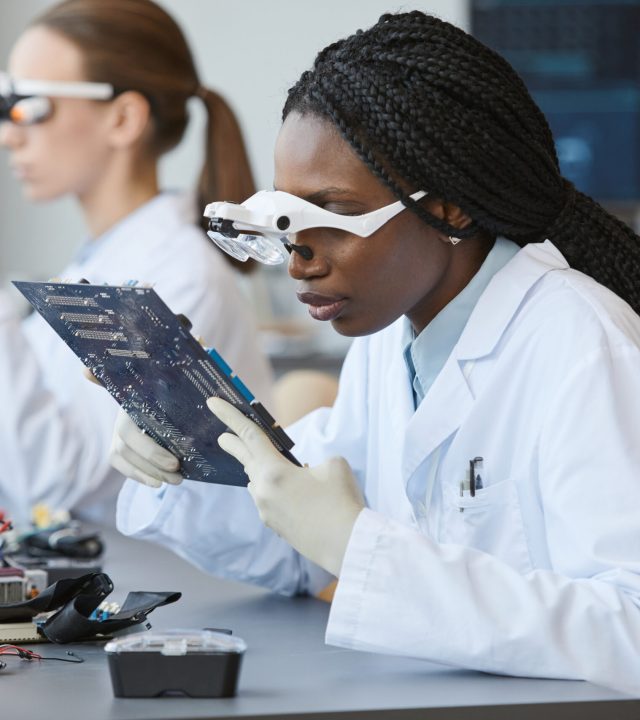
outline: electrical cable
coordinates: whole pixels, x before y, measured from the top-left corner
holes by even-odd
[[[0,647],[0,655],[15,656],[29,661],[38,660],[55,660],[63,662],[78,663],[84,662],[84,659],[72,651],[67,651],[68,658],[52,656],[43,656],[33,651],[15,645],[3,644]]]

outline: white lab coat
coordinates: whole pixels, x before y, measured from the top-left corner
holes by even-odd
[[[80,361],[37,313],[20,322],[7,298],[0,298],[0,504],[17,520],[28,520],[32,504],[45,503],[54,508],[73,509],[78,515],[113,524],[115,520],[115,499],[124,478],[109,466],[108,453],[118,405],[107,392],[84,379]],[[95,283],[120,284],[130,279],[151,283],[173,311],[183,313],[192,321],[194,333],[216,348],[258,397],[269,397],[272,377],[267,362],[259,352],[251,310],[238,285],[234,271],[193,222],[195,213],[187,197],[167,193],[161,194],[124,219],[89,246],[87,256],[71,264],[60,276],[73,282],[83,278]]]
[[[374,335],[354,341],[341,375],[339,395],[333,409],[317,411],[290,428],[298,458],[314,464],[333,454],[345,455],[363,486],[368,507],[359,516],[349,542],[327,628],[326,642],[350,648],[407,655],[462,667],[512,675],[586,679],[640,695],[640,319],[622,300],[589,278],[571,269],[549,241],[525,247],[493,278],[477,304],[453,352],[416,411],[402,351],[402,321]],[[283,592],[319,589],[328,579],[266,529],[260,529],[247,493],[188,481],[159,495],[128,480],[119,500],[119,526],[126,532],[162,541],[209,571],[263,583]],[[473,498],[459,493],[472,457],[484,457],[484,486]],[[423,500],[412,507],[407,495],[415,483],[426,489]]]

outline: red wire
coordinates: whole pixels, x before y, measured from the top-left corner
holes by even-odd
[[[10,519],[6,517],[5,511],[0,510],[0,533],[4,532],[8,530],[12,529],[12,523]]]
[[[0,655],[7,655],[18,656],[28,660],[41,659],[41,655],[30,650],[14,645],[4,644],[0,646]]]

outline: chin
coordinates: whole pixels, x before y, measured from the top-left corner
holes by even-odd
[[[45,202],[57,199],[66,193],[50,188],[44,187],[41,185],[33,183],[25,183],[23,186],[23,194],[29,201],[36,202]]]
[[[383,329],[392,323],[395,319],[390,319],[386,322],[379,318],[375,321],[371,320],[368,322],[362,319],[356,320],[352,318],[345,318],[339,317],[331,322],[332,328],[339,334],[346,337],[360,337],[373,334]]]

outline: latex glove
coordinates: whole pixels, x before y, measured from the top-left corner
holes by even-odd
[[[207,402],[209,409],[236,434],[224,433],[218,439],[219,445],[242,464],[250,480],[248,488],[264,523],[287,541],[300,553],[335,576],[339,574],[346,549],[354,524],[365,503],[355,477],[345,459],[337,457],[313,468],[296,466],[281,455],[261,429],[233,406],[220,398],[210,398]]]
[[[121,408],[116,420],[110,453],[110,462],[113,467],[124,475],[152,487],[159,488],[165,483],[176,485],[183,481],[179,469],[179,460],[171,453],[159,445],[148,435],[140,430]]]

